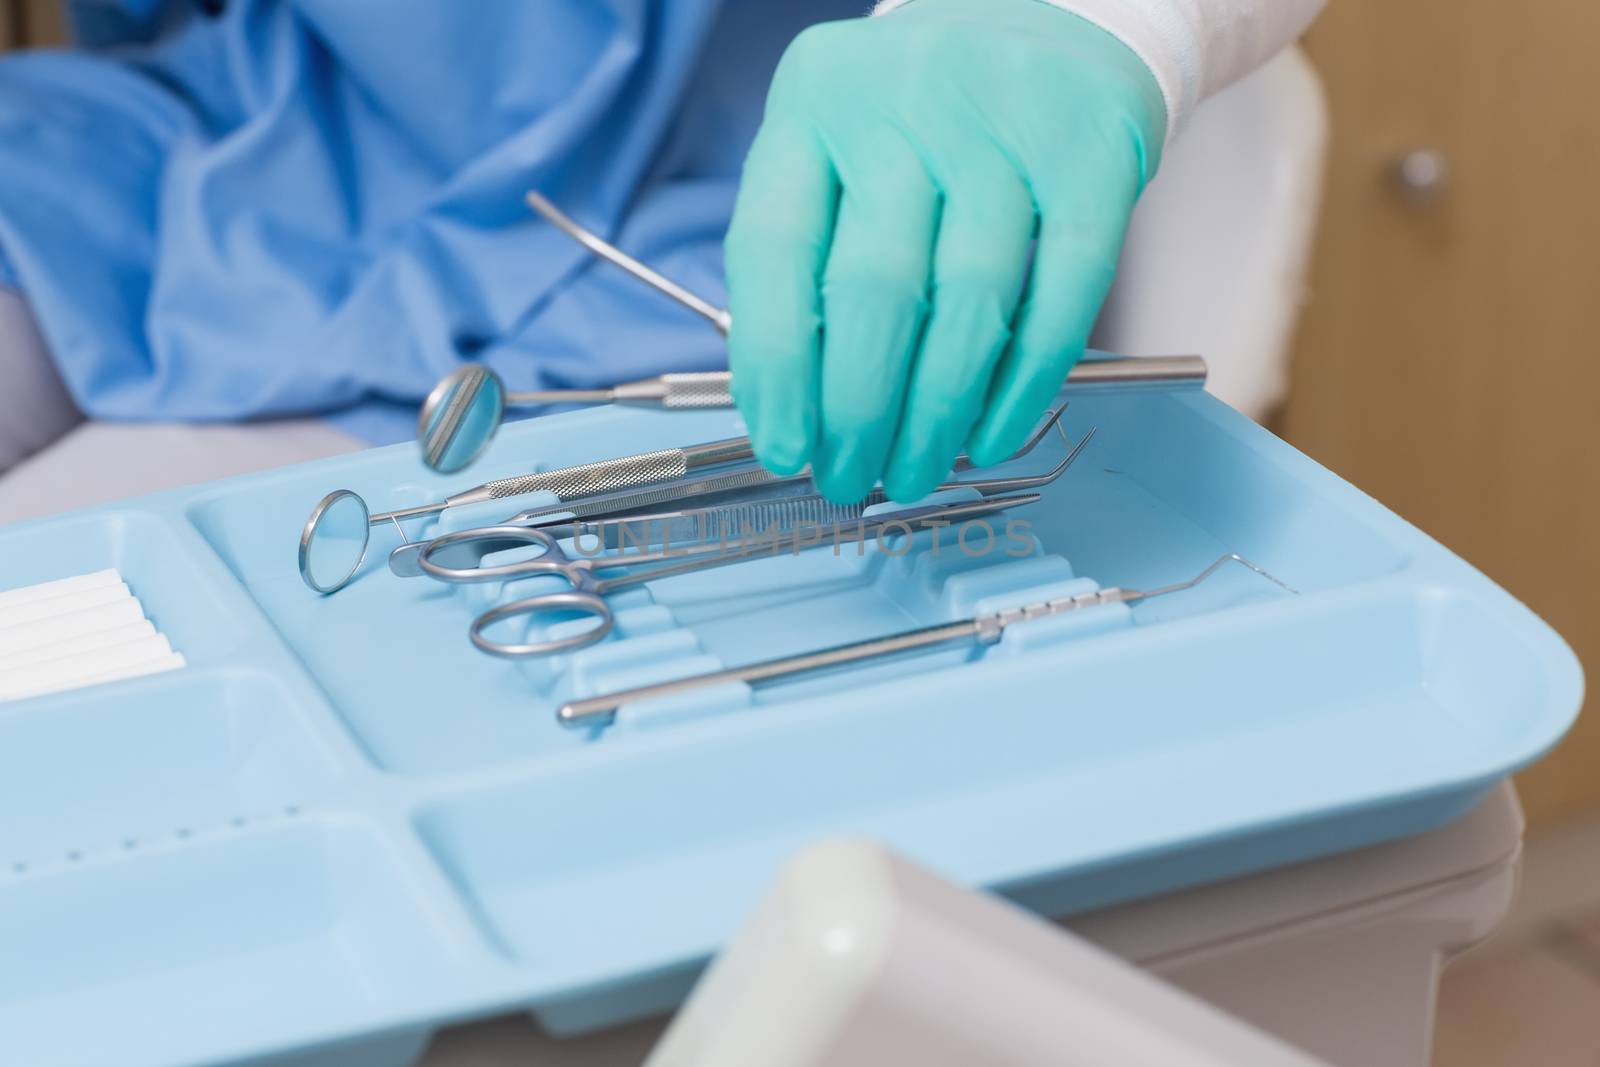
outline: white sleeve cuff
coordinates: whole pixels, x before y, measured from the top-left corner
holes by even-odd
[[[1241,78],[1294,41],[1313,21],[1326,0],[1041,0],[1087,20],[1112,34],[1146,63],[1160,87],[1168,111],[1167,138],[1170,143],[1201,100]],[[880,0],[872,14],[883,15],[914,0]]]

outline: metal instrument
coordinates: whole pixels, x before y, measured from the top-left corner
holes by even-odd
[[[642,551],[653,545],[678,548],[681,553],[695,545],[724,545],[758,537],[785,537],[804,529],[819,529],[859,522],[874,502],[870,499],[847,505],[836,504],[816,493],[758,499],[746,502],[659,512],[608,516],[586,519],[544,519],[527,525],[561,540],[573,539],[581,554],[591,543],[597,550]],[[454,545],[430,558],[441,567],[459,569],[478,567],[491,552],[515,549],[519,544],[474,542]]]
[[[509,526],[538,525],[575,519],[622,521],[657,514],[663,510],[694,510],[816,495],[807,469],[790,476],[775,475],[762,468],[741,468],[668,483],[587,497],[571,504],[547,505],[529,509],[497,525]],[[946,483],[938,489],[974,487],[991,494],[1039,487],[1056,479],[1076,457],[1095,432],[1092,428],[1057,469],[1043,476]],[[457,568],[474,565],[483,556],[517,546],[488,540],[456,545],[448,555],[435,558]],[[388,559],[391,572],[400,577],[415,577],[424,573],[418,561],[430,542],[409,542],[393,548]],[[1067,406],[1057,407],[1009,462],[1029,455],[1055,427],[1066,441],[1059,422]],[[965,473],[975,467],[964,455],[958,457],[952,470]],[[881,490],[875,490],[863,501],[863,508],[886,500]]]
[[[668,409],[731,407],[730,377],[727,371],[674,373],[599,389],[511,392],[494,371],[480,364],[468,364],[447,375],[428,395],[419,414],[418,436],[426,466],[447,473],[463,469],[480,455],[496,434],[508,407],[569,403],[612,403]],[[1065,386],[1072,390],[1099,387],[1205,385],[1205,360],[1197,356],[1091,358],[1079,362],[1068,375]],[[532,208],[592,252],[709,320],[725,336],[732,326],[729,313],[660,274],[583,227],[540,194],[530,190],[526,200]]]
[[[421,557],[421,566],[430,575],[444,581],[462,583],[514,580],[546,574],[567,580],[571,589],[531,596],[488,610],[474,621],[469,632],[473,644],[486,653],[508,659],[547,655],[586,647],[603,639],[614,628],[615,618],[606,594],[652,581],[750,561],[753,555],[718,544],[685,551],[672,549],[611,556],[569,556],[550,533],[535,528],[507,526],[465,531],[435,539]],[[830,543],[839,545],[861,543],[889,532],[958,524],[1038,501],[1037,493],[939,505],[922,505],[880,514],[844,529],[835,528]],[[538,557],[493,567],[446,568],[433,561],[431,556],[454,545],[486,537],[513,540],[542,550]],[[564,615],[575,613],[595,617],[597,625],[577,634],[543,641],[508,644],[485,637],[484,630],[507,620],[553,614]],[[600,576],[613,571],[621,572],[611,577]]]
[[[451,473],[466,467],[482,453],[503,421],[506,408],[563,404],[619,404],[627,406],[669,409],[731,408],[728,372],[695,372],[671,373],[600,389],[564,389],[541,391],[508,391],[497,373],[482,364],[465,364],[441,380],[424,401],[419,416],[418,433],[426,466],[441,473]]]
[[[631,702],[653,699],[731,682],[744,682],[754,687],[781,682],[822,671],[904,653],[919,652],[959,642],[989,645],[998,641],[1009,626],[1092,607],[1120,603],[1127,604],[1193,589],[1231,561],[1242,565],[1293,595],[1296,591],[1254,563],[1236,553],[1222,556],[1191,579],[1148,591],[1113,587],[1041,602],[834,647],[568,702],[557,708],[557,720],[567,726],[610,725],[618,709]]]
[[[391,522],[405,540],[401,520],[435,515],[449,508],[501,499],[548,489],[564,502],[626,489],[668,482],[705,467],[749,459],[753,456],[747,436],[707,443],[655,451],[547,471],[494,480],[453,495],[440,502],[372,515],[365,501],[351,490],[341,489],[328,494],[316,505],[303,529],[299,543],[299,572],[308,586],[321,594],[333,593],[349,583],[364,558],[373,526]]]
[[[888,502],[883,490],[874,490],[863,500],[847,505],[835,504],[816,492],[788,492],[807,487],[802,479],[786,479],[779,493],[734,490],[694,502],[695,506],[671,511],[647,513],[611,513],[582,518],[554,516],[519,524],[544,531],[559,539],[591,537],[602,549],[642,549],[651,544],[687,546],[762,536],[784,535],[805,528],[831,527],[860,521],[868,510]],[[1096,431],[1092,428],[1054,468],[1042,474],[946,482],[935,490],[968,489],[984,497],[1041,488],[1056,481],[1073,463]],[[441,568],[464,571],[480,566],[487,555],[517,548],[525,541],[486,537],[460,541],[436,550],[429,558]],[[407,576],[424,574],[420,557],[432,547],[432,542],[420,542],[398,548],[391,556],[391,569],[396,570],[396,558],[404,548]]]
[[[617,266],[646,284],[707,319],[720,334],[727,336],[731,329],[732,319],[729,311],[718,307],[639,261],[579,224],[538,191],[529,189],[524,198],[531,208],[597,256]]]

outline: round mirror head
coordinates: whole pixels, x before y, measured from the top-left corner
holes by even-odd
[[[361,497],[348,490],[337,490],[322,499],[313,511],[302,532],[299,547],[299,571],[305,583],[316,592],[325,594],[337,591],[349,582],[362,562],[369,539],[369,510]]]
[[[502,381],[494,371],[477,364],[466,364],[446,376],[432,391],[424,402],[419,415],[418,436],[424,463],[433,470],[444,473],[458,472],[475,460],[492,440],[503,418],[507,394]]]

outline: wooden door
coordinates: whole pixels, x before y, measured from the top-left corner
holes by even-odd
[[[67,34],[62,0],[0,0],[0,14],[5,25],[0,27],[0,49],[28,45],[57,45],[65,42]]]
[[[1600,666],[1600,363],[1600,116],[1592,87],[1600,70],[1600,5],[1588,0],[1408,0],[1333,0],[1306,43],[1327,82],[1332,110],[1332,156],[1311,297],[1298,337],[1292,394],[1280,421],[1286,438],[1430,533],[1516,594],[1564,634],[1592,672]],[[1531,816],[1537,822],[1600,807],[1600,715],[1583,718],[1565,744],[1519,782]],[[1435,200],[1405,195],[1390,173],[1394,160],[1419,147],[1438,151],[1449,174]]]

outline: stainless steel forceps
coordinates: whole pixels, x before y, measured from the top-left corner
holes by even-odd
[[[728,508],[777,508],[781,502],[804,507],[814,500],[824,522],[855,521],[866,508],[886,502],[886,495],[877,489],[856,505],[830,505],[814,490],[808,470],[792,476],[779,476],[759,467],[745,467],[658,485],[625,489],[572,501],[530,508],[496,525],[539,527],[559,531],[558,536],[569,536],[571,530],[599,523],[650,522]],[[1073,463],[1096,431],[1092,427],[1059,465],[1044,474],[950,481],[939,486],[938,491],[969,487],[986,496],[1041,487],[1055,481]],[[527,542],[506,538],[459,539],[429,557],[437,564],[458,570],[475,566],[486,555],[518,547]],[[390,552],[389,568],[396,577],[417,577],[425,572],[419,561],[433,541],[403,543]],[[1009,462],[1028,456],[1053,429],[1068,441],[1060,422],[1067,405],[1056,408]],[[954,465],[954,472],[972,471],[975,466],[962,454]]]
[[[425,573],[446,582],[475,583],[549,575],[566,580],[571,588],[524,598],[492,609],[479,616],[470,627],[470,639],[479,650],[505,659],[554,654],[599,643],[615,626],[615,616],[606,596],[611,592],[660,579],[751,561],[755,555],[718,546],[580,558],[569,557],[552,534],[536,528],[507,526],[465,531],[436,538],[419,558]],[[880,514],[833,534],[832,542],[839,545],[863,542],[890,533],[962,523],[1039,501],[1039,493],[938,505],[923,505]],[[509,644],[484,636],[486,628],[514,618],[573,613],[595,617],[596,625],[578,634],[544,641]],[[517,543],[543,549],[540,555],[532,559],[492,567],[448,568],[435,563],[430,557],[455,545],[487,538],[514,539]],[[600,577],[611,570],[623,572],[610,577]]]

